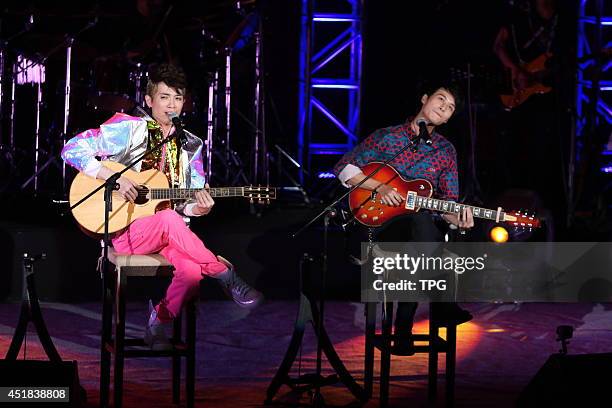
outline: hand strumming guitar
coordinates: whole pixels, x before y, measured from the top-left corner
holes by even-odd
[[[133,203],[138,196],[138,191],[139,185],[125,176],[122,176],[116,181],[119,186],[119,192],[124,199]],[[106,180],[110,177],[116,172],[104,166],[100,168],[96,178]]]
[[[405,198],[393,188],[378,181],[372,178],[365,181],[361,186],[362,188],[377,192],[377,199],[383,204],[396,207],[401,205]],[[366,176],[362,172],[347,180],[348,184],[353,186],[360,183]]]
[[[511,70],[512,82],[512,87],[514,92],[523,90],[530,86],[533,82],[533,78],[532,75],[521,67],[517,65]]]
[[[394,189],[388,185],[384,184],[380,184],[374,191],[376,191],[378,195],[377,197],[380,201],[383,204],[395,207],[400,206],[405,199],[403,196]]]

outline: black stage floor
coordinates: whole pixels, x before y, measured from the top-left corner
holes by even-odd
[[[512,407],[518,395],[550,355],[558,351],[559,345],[555,340],[555,327],[565,323],[576,327],[569,347],[570,354],[612,352],[612,304],[464,304],[474,315],[474,320],[459,327],[456,384],[456,405],[464,407]],[[266,390],[287,348],[298,304],[291,301],[268,301],[253,312],[245,311],[226,301],[204,301],[199,304],[197,331],[197,363],[196,406],[217,407],[257,407],[263,405]],[[43,307],[44,316],[55,344],[64,359],[77,360],[80,378],[88,396],[88,407],[95,407],[98,400],[100,309],[96,303],[69,304],[61,303],[45,303]],[[163,359],[129,359],[125,367],[125,407],[173,407],[171,399],[170,362]],[[341,358],[358,382],[363,379],[364,327],[363,304],[348,302],[330,302],[327,308],[326,326]],[[391,406],[427,406],[427,356],[418,353],[415,357],[392,357],[390,397]],[[5,353],[16,323],[19,309],[17,304],[1,304],[0,309],[0,353]],[[132,301],[128,305],[127,336],[141,337],[145,319],[146,303]],[[326,402],[331,406],[359,406],[358,401],[341,385],[322,388]],[[312,330],[308,326],[303,345],[301,373],[313,372],[316,350]],[[280,406],[293,406],[308,402],[308,395],[293,394],[288,387],[282,387],[277,397]],[[34,333],[28,335],[27,359],[45,358]],[[418,313],[415,332],[427,330],[427,306],[422,306]],[[443,406],[443,381],[441,376],[438,406]],[[374,399],[363,406],[378,407],[378,401]],[[444,357],[439,361],[440,375],[444,372]],[[375,371],[375,396],[377,392],[378,366]],[[324,375],[332,371],[324,363]],[[297,374],[297,362],[292,373]]]

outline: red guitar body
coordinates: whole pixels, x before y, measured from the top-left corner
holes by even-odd
[[[349,197],[349,205],[355,218],[364,225],[372,227],[378,227],[394,217],[405,214],[416,212],[420,208],[409,209],[404,205],[395,207],[382,204],[377,198],[377,194],[370,190],[358,188],[351,193]],[[410,190],[423,197],[430,197],[433,193],[433,188],[429,181],[423,179],[405,180],[392,166],[385,166],[373,176],[373,179],[390,186],[395,189],[405,198]],[[365,175],[373,172],[380,166],[381,162],[372,162],[360,168]]]

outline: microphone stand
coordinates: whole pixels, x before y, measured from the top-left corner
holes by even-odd
[[[382,163],[362,180],[328,205],[318,214],[289,237],[295,239],[318,220],[323,217],[323,243],[322,256],[321,289],[319,299],[319,313],[315,313],[317,309],[311,306],[317,340],[316,372],[314,378],[315,391],[312,397],[312,406],[317,407],[326,406],[320,391],[321,385],[328,385],[330,382],[321,377],[322,354],[323,350],[333,367],[339,374],[340,379],[359,400],[364,401],[368,399],[367,394],[363,388],[356,383],[336,354],[324,328],[325,285],[328,266],[328,229],[330,219],[336,216],[337,212],[335,207],[355,190],[377,174],[381,170],[409,148],[416,152],[417,145],[415,140],[411,140],[391,157]],[[288,373],[296,353],[295,349],[298,345],[292,340],[290,346],[280,367],[268,388],[266,401],[270,402],[280,386],[288,381]],[[299,316],[294,333],[294,339],[297,335],[301,339],[302,333],[296,333],[304,329],[300,325]],[[302,302],[304,296],[300,296]]]
[[[103,300],[107,295],[108,287],[106,274],[108,263],[108,248],[110,244],[109,225],[109,216],[112,209],[112,195],[113,191],[118,190],[117,180],[128,170],[132,168],[150,154],[158,150],[174,138],[180,141],[183,132],[182,129],[177,128],[175,132],[170,134],[158,143],[134,159],[125,168],[109,177],[108,179],[66,210],[61,213],[62,216],[67,214],[98,192],[104,188],[105,214],[104,218],[103,249],[103,253],[100,268],[100,275],[102,282],[102,294]],[[103,337],[101,343],[101,373],[111,368],[103,366],[110,363],[110,352],[106,350],[105,345],[109,339],[105,338],[106,333],[110,333],[112,312],[105,306],[103,310],[103,314],[102,318],[103,324]],[[107,378],[101,375],[100,384],[100,390],[108,389]],[[108,406],[108,401],[100,401],[100,406]],[[109,395],[101,392],[101,398],[108,398]]]

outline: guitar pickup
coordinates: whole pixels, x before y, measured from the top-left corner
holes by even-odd
[[[408,191],[410,192],[407,192],[406,200],[405,209],[412,210],[414,210],[416,206],[416,200],[417,196],[416,192]]]

